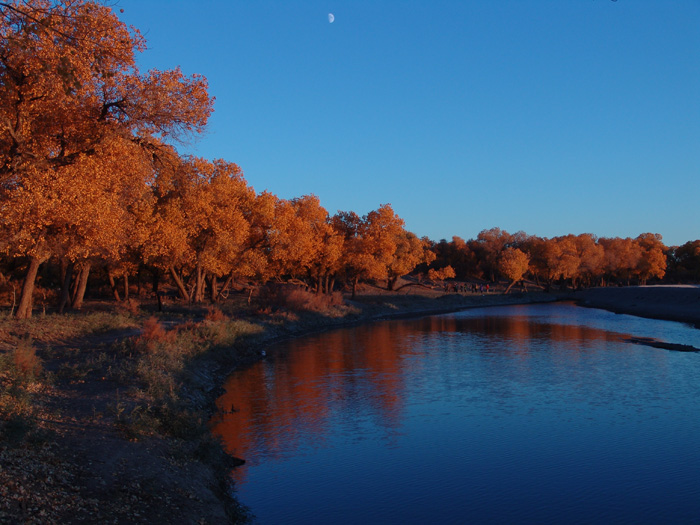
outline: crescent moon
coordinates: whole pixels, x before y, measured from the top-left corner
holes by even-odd
[[[331,13],[329,13],[328,16],[329,23],[333,23],[335,18],[333,14]]]

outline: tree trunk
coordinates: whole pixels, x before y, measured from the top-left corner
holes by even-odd
[[[70,298],[71,304],[72,306],[75,302],[77,296],[77,292],[79,280],[78,278],[73,278],[70,289]],[[79,277],[79,270],[78,272],[78,276],[75,277]]]
[[[320,295],[323,291],[323,278],[321,272],[319,272],[316,279],[316,292],[315,290],[316,295]]]
[[[174,267],[175,266],[170,266],[170,272],[173,279],[183,300],[187,302],[190,302],[190,297],[182,280]]]
[[[509,292],[516,282],[517,281],[513,280],[512,281],[508,286],[504,292],[504,294],[508,294]]]
[[[160,279],[160,270],[157,268],[153,268],[152,271],[152,290],[155,295],[158,296]]]
[[[352,293],[351,298],[354,299],[355,299],[356,295],[356,290],[358,282],[359,277],[355,276],[352,282]]]
[[[125,273],[123,277],[124,285],[124,300],[128,302],[129,300],[129,278],[127,273]]]
[[[74,263],[69,260],[64,269],[64,274],[62,287],[61,291],[61,295],[58,307],[58,312],[62,314],[67,306],[71,306],[71,296],[70,292]]]
[[[216,303],[218,299],[218,287],[217,276],[212,274],[211,278],[210,289],[211,287],[210,293],[211,301],[212,303]]]
[[[200,264],[198,262],[196,269],[196,282],[194,294],[194,302],[198,303],[202,302],[203,296],[204,282],[204,272]]]
[[[217,303],[220,298],[222,298],[222,295],[227,289],[230,285],[233,279],[233,272],[231,272],[228,276],[226,280],[221,288],[217,293]]]
[[[91,263],[87,261],[83,262],[79,277],[76,296],[72,306],[76,309],[81,309],[83,302],[87,284],[89,274],[91,266]]]
[[[118,302],[122,301],[121,300],[116,284],[113,274],[110,268],[108,266],[107,271],[107,273],[110,286],[115,299]]]
[[[37,257],[31,256],[29,259],[29,266],[26,273],[20,297],[19,305],[16,313],[16,317],[22,319],[27,319],[31,317],[32,313],[32,304],[34,287],[39,267],[43,261]]]
[[[60,257],[60,281],[62,284],[65,279],[67,269],[70,262],[69,258],[64,257]]]

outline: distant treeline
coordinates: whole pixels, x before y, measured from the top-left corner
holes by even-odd
[[[544,239],[494,230],[483,231],[475,241],[432,242],[407,231],[389,204],[361,216],[351,211],[330,216],[313,194],[285,201],[268,192],[256,193],[246,182],[238,165],[222,160],[212,161],[180,154],[171,144],[203,131],[214,106],[204,76],[186,76],[178,69],[140,73],[133,57],[146,47],[141,33],[126,27],[106,4],[84,0],[13,0],[0,3],[0,289],[17,318],[31,317],[35,294],[41,293],[42,303],[53,302],[59,311],[82,304],[89,279],[107,287],[117,301],[126,299],[134,276],[140,289],[147,277],[157,298],[166,279],[185,302],[218,301],[232,283],[299,282],[322,294],[345,286],[354,292],[360,281],[381,281],[392,290],[398,278],[419,269],[428,279],[467,278],[520,280],[525,274],[544,283],[569,279],[575,286],[581,283],[645,281],[663,277],[667,269],[674,279],[698,280],[698,242],[668,251],[657,235],[646,234],[634,239],[598,239],[589,235]]]
[[[690,241],[679,247],[666,247],[660,234],[644,233],[635,238],[599,238],[591,234],[569,235],[551,238],[543,238],[520,232],[511,234],[498,228],[481,231],[476,239],[467,241],[453,236],[452,241],[442,240],[430,246],[436,255],[431,267],[451,267],[458,279],[483,279],[493,281],[500,278],[512,281],[528,278],[545,286],[559,283],[576,288],[582,286],[603,286],[611,284],[645,284],[650,280],[674,283],[683,282],[700,282],[700,240]]]

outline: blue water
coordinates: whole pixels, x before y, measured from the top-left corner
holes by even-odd
[[[627,337],[646,337],[700,347],[700,330],[678,323],[643,319],[565,304],[549,304],[478,309],[415,320],[390,321],[335,331],[288,342],[268,351],[269,359],[230,377],[218,406],[227,412],[215,427],[230,451],[248,462],[234,472],[238,496],[263,523],[700,523],[700,353],[677,352],[626,343]]]

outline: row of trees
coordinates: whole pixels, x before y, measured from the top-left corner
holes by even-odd
[[[387,204],[361,218],[351,211],[331,217],[314,195],[284,201],[269,193],[256,194],[246,182],[238,166],[222,160],[211,161],[180,155],[171,144],[203,129],[213,108],[205,78],[176,70],[139,72],[134,55],[146,48],[142,35],[122,24],[108,6],[85,0],[18,0],[0,3],[0,249],[11,261],[26,260],[27,266],[16,316],[30,317],[34,285],[40,266],[47,262],[61,267],[60,311],[70,304],[80,307],[91,267],[106,265],[116,295],[115,278],[126,279],[140,265],[148,265],[156,276],[169,273],[184,300],[203,301],[206,287],[216,301],[219,279],[251,278],[263,282],[275,278],[304,278],[320,292],[331,290],[336,276],[355,283],[362,279],[387,279],[391,288],[398,277],[433,258],[426,241],[405,230],[402,221]]]
[[[155,292],[164,276],[169,276],[184,301],[217,300],[229,281],[243,279],[263,283],[275,279],[299,279],[320,293],[332,291],[338,279],[355,289],[361,280],[382,280],[393,290],[398,278],[420,266],[432,279],[503,276],[517,281],[525,272],[546,283],[560,278],[589,284],[601,278],[640,279],[663,276],[666,249],[658,236],[646,234],[636,239],[597,239],[590,235],[545,239],[493,229],[482,232],[476,240],[432,243],[409,232],[389,204],[361,216],[351,211],[330,215],[313,194],[285,201],[267,192],[256,193],[245,180],[239,166],[223,160],[213,161],[179,154],[174,145],[203,131],[213,106],[205,78],[176,70],[140,72],[134,56],[145,49],[145,41],[137,30],[127,28],[107,6],[88,0],[14,0],[0,3],[0,253],[3,257],[0,277],[24,275],[16,316],[31,317],[35,282],[41,266],[50,265],[59,276],[57,306],[61,311],[68,306],[80,307],[91,271],[103,270],[116,298],[120,299],[117,282],[121,279],[128,294],[128,277],[144,267],[152,272]],[[679,262],[696,256],[689,252],[678,251]]]
[[[539,284],[550,285],[556,282],[568,282],[573,287],[599,285],[610,283],[629,284],[633,282],[644,284],[650,279],[663,279],[667,272],[673,281],[700,280],[700,241],[691,241],[680,247],[669,248],[664,245],[661,235],[649,233],[642,234],[635,238],[598,238],[591,234],[569,235],[551,238],[543,238],[520,232],[511,234],[498,228],[493,228],[479,233],[476,239],[465,241],[457,236],[450,241],[442,240],[431,247],[437,255],[434,265],[453,268],[457,277],[463,279],[474,278],[492,280],[503,278],[513,282],[529,277]]]

